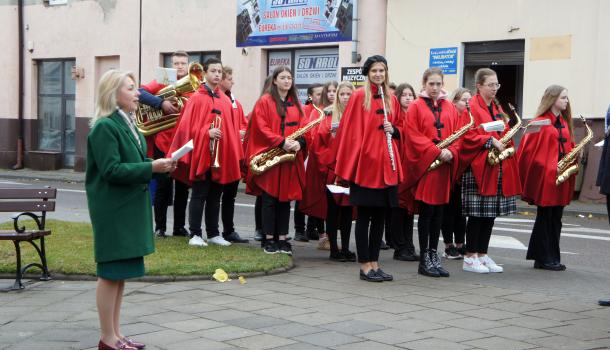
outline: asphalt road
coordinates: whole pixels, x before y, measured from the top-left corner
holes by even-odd
[[[495,276],[484,276],[461,272],[461,261],[448,261],[444,263],[449,270],[460,279],[468,279],[477,284],[542,292],[591,300],[603,296],[610,296],[610,275],[608,271],[610,267],[610,226],[606,218],[564,216],[561,242],[562,262],[569,268],[565,272],[550,272],[531,269],[533,262],[525,260],[526,250],[534,220],[535,213],[520,213],[520,215],[496,219],[489,253],[497,262],[504,265],[505,273]],[[27,180],[12,180],[0,178],[0,187],[33,187],[46,185],[58,188],[56,212],[48,214],[48,218],[72,221],[89,221],[84,184],[72,183],[57,183]],[[254,231],[254,197],[239,192],[236,200],[235,219],[236,230],[244,237],[251,238]],[[326,259],[328,253],[309,248],[307,254],[302,247],[317,243],[297,243],[295,249],[295,260],[298,265],[299,250],[303,249],[301,259]],[[403,265],[394,265],[405,269],[416,270],[416,263],[397,263]],[[382,253],[382,262],[386,260],[391,261],[391,251]],[[9,220],[9,215],[0,212],[0,221]],[[170,210],[168,227],[172,227]],[[355,245],[352,241],[351,249],[355,251]],[[439,241],[439,250],[443,247],[443,243]]]

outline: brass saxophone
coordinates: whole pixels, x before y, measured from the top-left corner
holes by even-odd
[[[487,160],[489,165],[493,166],[498,164],[502,161],[514,155],[515,153],[515,148],[512,146],[508,148],[505,148],[501,153],[493,146],[488,153]],[[515,116],[517,120],[516,124],[498,141],[505,146],[507,146],[517,132],[518,132],[522,125],[522,121],[512,104],[508,103],[509,107]]]
[[[569,179],[573,175],[577,173],[579,169],[579,165],[577,161],[577,157],[586,144],[590,142],[593,137],[593,133],[591,129],[586,122],[585,118],[581,115],[580,117],[586,129],[587,134],[573,149],[558,162],[557,166],[557,170],[556,185],[559,185]]]
[[[281,148],[276,147],[252,157],[250,163],[250,171],[255,175],[259,175],[265,172],[271,168],[281,163],[296,160],[296,152],[288,152]],[[314,109],[319,113],[319,118],[313,121],[286,137],[286,140],[294,140],[302,136],[325,119],[326,117],[323,111],[314,104],[312,104]]]
[[[465,125],[448,137],[440,142],[436,146],[441,150],[446,148],[450,146],[454,142],[465,134],[474,124],[474,119],[471,113],[470,107],[467,101],[466,108],[468,111],[470,119],[469,123]],[[431,171],[441,166],[444,162],[437,158],[429,165],[428,171]]]

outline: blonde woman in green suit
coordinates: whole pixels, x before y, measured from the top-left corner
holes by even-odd
[[[169,159],[152,160],[146,157],[146,142],[135,126],[133,115],[138,105],[139,93],[132,73],[110,70],[101,77],[99,84],[95,115],[92,122],[87,144],[86,190],[90,216],[93,228],[94,250],[98,279],[96,296],[101,332],[101,338],[97,349],[144,349],[144,344],[136,342],[124,336],[120,331],[119,318],[125,279],[144,276],[144,264],[143,257],[154,252],[154,244],[150,195],[148,191],[148,185],[154,173],[165,173],[174,171],[176,164]]]

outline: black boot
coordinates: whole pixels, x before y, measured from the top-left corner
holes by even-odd
[[[419,274],[431,277],[440,277],[440,275],[437,269],[433,265],[427,250],[425,250],[420,252],[420,263],[418,268],[418,272]]]
[[[428,250],[428,254],[430,255],[430,260],[435,269],[437,270],[440,277],[449,277],[449,272],[442,267],[441,265],[441,261],[438,254],[436,250]]]

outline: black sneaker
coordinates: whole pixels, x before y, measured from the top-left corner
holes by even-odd
[[[266,254],[275,254],[279,253],[279,250],[278,245],[275,241],[271,241],[270,239],[270,241],[266,241],[264,245],[263,250]]]
[[[306,238],[309,240],[319,240],[319,234],[316,228],[312,230],[307,230],[306,233]]]
[[[347,261],[345,255],[341,252],[331,252],[329,258],[332,261],[342,262],[346,262]]]
[[[459,252],[457,248],[453,245],[450,245],[449,247],[445,249],[443,256],[448,259],[453,260],[458,260],[463,258],[463,257]]]
[[[189,237],[190,235],[190,234],[183,226],[182,228],[176,229],[175,228],[172,234],[172,235],[178,237],[178,236],[185,237]]]
[[[462,245],[461,247],[456,248],[459,254],[463,255],[461,256],[466,256],[466,245]]]
[[[382,240],[381,242],[380,249],[383,250],[389,250],[390,248],[391,247],[387,245],[385,241]]]
[[[222,234],[224,239],[229,242],[234,243],[247,243],[250,241],[247,239],[241,238],[239,234],[236,232],[234,231],[228,234],[224,233]]]
[[[309,242],[309,240],[306,236],[304,232],[300,232],[296,231],[294,235],[294,240],[300,242]]]
[[[254,240],[257,241],[263,241],[264,236],[262,232],[262,230],[258,229],[255,231]]]
[[[292,256],[293,253],[292,250],[291,244],[284,240],[278,242],[279,252],[285,254]]]
[[[156,237],[163,238],[167,237],[166,236],[166,234],[165,230],[161,229],[157,229],[156,231],[155,229],[155,233]]]
[[[356,262],[357,258],[356,254],[348,250],[349,251],[342,251],[342,253],[344,256],[346,261],[349,262]]]

